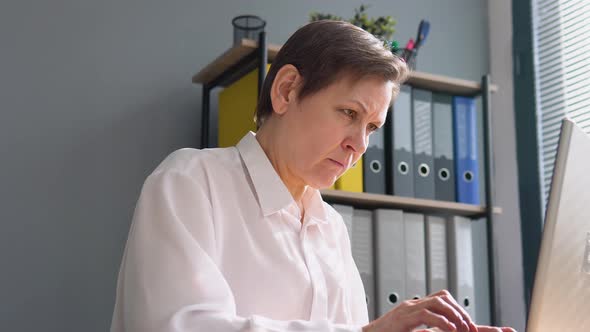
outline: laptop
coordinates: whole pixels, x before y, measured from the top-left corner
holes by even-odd
[[[590,331],[590,138],[572,120],[564,119],[562,124],[546,215],[527,326],[527,332],[546,332]]]

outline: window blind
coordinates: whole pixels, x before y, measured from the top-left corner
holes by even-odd
[[[586,133],[590,133],[590,23],[590,0],[532,0],[533,18],[533,37],[535,69],[535,79],[538,139],[538,145],[540,160],[540,181],[544,203],[542,207],[546,206],[549,192],[562,119],[567,116],[580,125]]]

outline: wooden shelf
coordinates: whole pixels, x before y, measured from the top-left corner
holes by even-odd
[[[478,82],[460,79],[416,71],[412,71],[406,83],[414,87],[433,91],[437,91],[460,95],[477,95],[481,90],[481,84]],[[496,85],[491,85],[490,90],[495,93],[498,89]]]
[[[415,71],[412,71],[406,83],[415,87],[436,91],[441,91],[461,95],[475,95],[479,93],[482,85],[478,82],[437,75]],[[218,77],[226,70],[238,62],[249,54],[255,51],[257,47],[257,41],[243,38],[240,44],[232,47],[209,64],[195,75],[191,78],[193,83],[206,84],[212,81]],[[282,45],[268,44],[267,51],[268,57],[268,61],[272,62]],[[490,89],[494,92],[498,90],[497,86],[491,85]]]
[[[241,44],[234,46],[218,57],[195,75],[193,76],[192,81],[194,83],[206,84],[212,81],[219,76],[226,70],[240,61],[240,60],[256,50],[257,46],[257,41],[243,38]],[[268,44],[267,47],[268,61],[272,62],[281,47],[280,45]]]
[[[458,215],[475,218],[485,216],[486,210],[484,206],[480,206],[460,203],[421,199],[386,195],[367,193],[356,193],[337,190],[327,190],[321,190],[322,198],[329,203],[346,204],[361,208],[391,208],[424,213],[428,213],[448,215]],[[494,214],[501,214],[503,209],[495,207]]]

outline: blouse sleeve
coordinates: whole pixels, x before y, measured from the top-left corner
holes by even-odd
[[[361,331],[361,326],[338,325],[327,321],[305,321],[301,320],[279,321],[260,316],[241,317],[236,314],[236,307],[232,291],[216,264],[218,251],[212,209],[208,194],[201,184],[179,171],[167,171],[154,172],[145,182],[136,207],[118,279],[117,298],[111,332],[174,332],[197,331],[331,331],[338,332]]]

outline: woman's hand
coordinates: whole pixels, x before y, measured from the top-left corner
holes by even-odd
[[[473,332],[497,332],[495,331],[510,332],[514,330],[510,329],[501,329],[490,327],[477,327],[471,319],[466,311],[459,305],[448,291],[443,290],[421,299],[405,301],[384,315],[363,328],[363,332],[407,332],[424,325],[437,328],[442,331]]]
[[[517,331],[512,328],[508,327],[504,327],[498,328],[499,327],[481,326],[477,326],[478,332],[515,332]]]
[[[482,326],[476,325],[478,332],[515,332],[517,331],[513,329],[508,327],[502,327],[500,328],[498,327]],[[444,331],[438,328],[431,328],[429,329],[416,330],[412,332],[444,332]]]

